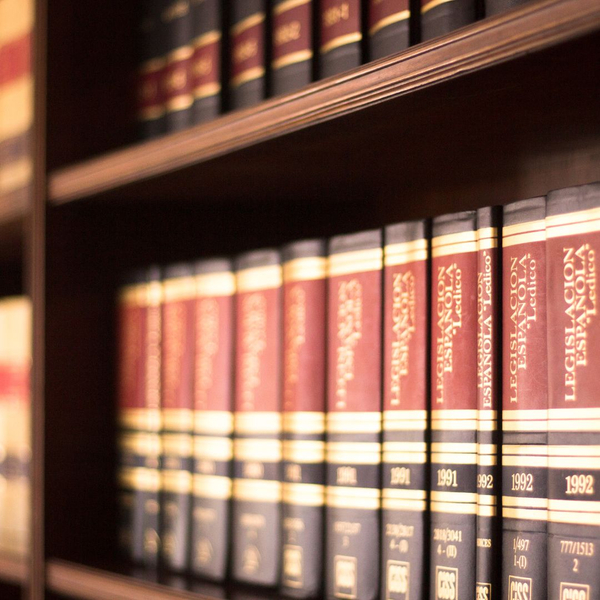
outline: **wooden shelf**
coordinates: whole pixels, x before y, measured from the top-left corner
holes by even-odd
[[[0,555],[0,581],[13,584],[22,585],[26,583],[28,578],[28,560],[25,558],[12,557],[4,555]]]
[[[161,176],[295,132],[444,82],[571,40],[600,29],[600,3],[596,0],[541,0],[506,14],[484,20],[434,41],[421,44],[395,56],[370,63],[348,73],[316,83],[296,93],[266,101],[252,108],[226,115],[210,123],[176,134],[123,149],[61,169],[51,174],[49,180],[49,200],[56,205],[120,189],[124,186]]]

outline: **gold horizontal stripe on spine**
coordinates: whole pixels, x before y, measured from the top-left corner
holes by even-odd
[[[433,420],[476,420],[478,416],[478,411],[475,409],[462,409],[458,410],[446,409],[440,410],[432,410],[431,414]]]
[[[483,455],[496,455],[498,451],[498,446],[495,444],[489,444],[477,443],[477,450],[478,454]]]
[[[384,247],[384,262],[385,266],[392,266],[406,264],[412,262],[426,260],[428,253],[428,244],[426,239],[421,239],[408,242],[389,244]]]
[[[545,409],[523,409],[521,410],[504,410],[502,413],[502,420],[539,421],[537,420],[546,421],[550,412]]]
[[[381,502],[381,490],[373,488],[353,488],[330,486],[326,486],[326,505],[330,507],[339,508],[353,508],[369,510],[376,510],[380,508]]]
[[[233,431],[233,424],[234,420],[233,413],[229,411],[194,411],[194,431],[199,434],[203,433],[217,435],[230,435]]]
[[[301,434],[314,434],[316,435],[325,433],[325,412],[283,412],[283,432]]]
[[[427,507],[427,502],[424,500],[399,499],[393,498],[383,498],[381,502],[383,510],[394,510],[416,512],[424,512]]]
[[[158,456],[161,452],[161,440],[159,435],[155,434],[150,434],[143,432],[138,433],[126,434],[121,434],[118,439],[119,450],[142,456]]]
[[[486,505],[490,506],[495,505],[497,504],[497,500],[496,496],[492,495],[488,495],[480,493],[478,493],[477,496],[477,503],[480,505]]]
[[[454,244],[446,246],[440,246],[432,249],[432,257],[441,257],[451,255],[469,253],[477,251],[477,242],[466,242],[461,244]]]
[[[435,442],[431,444],[431,451],[437,453],[461,453],[476,454],[478,449],[478,443],[463,443],[459,442],[455,443],[451,442],[447,442],[437,443]]]
[[[189,471],[169,470],[164,470],[161,472],[162,486],[162,490],[166,492],[186,494],[192,492],[192,475]]]
[[[283,264],[283,282],[292,282],[324,279],[327,275],[327,258],[323,257],[305,257],[303,258],[298,258],[288,261]]]
[[[557,511],[553,511],[548,515],[548,520],[552,522],[593,526],[600,526],[600,515],[593,513],[584,513],[576,512],[574,513]]]
[[[214,82],[200,85],[195,87],[193,91],[194,93],[194,97],[197,99],[205,98],[217,95],[221,92],[221,84]]]
[[[197,293],[199,297],[226,296],[232,296],[236,291],[236,279],[234,273],[229,271],[224,271],[226,272],[203,274],[196,275],[196,281]]]
[[[231,27],[230,32],[232,36],[235,36],[261,23],[265,20],[265,14],[261,12],[255,13],[243,19]]]
[[[454,453],[432,453],[431,458],[431,462],[434,464],[471,464],[475,465],[477,462],[477,453],[470,454]]]
[[[514,507],[537,508],[546,509],[548,505],[548,499],[546,498],[527,497],[509,496],[502,496],[502,503],[503,507]]]
[[[280,265],[267,265],[269,266],[256,267],[238,271],[236,277],[238,293],[243,293],[276,288],[282,286],[282,269]]]
[[[27,34],[33,29],[34,25],[36,11],[33,0],[0,1],[0,23],[2,23],[0,30],[0,46]]]
[[[478,419],[477,426],[477,431],[484,432],[495,431],[498,429],[497,422],[493,420],[484,420]]]
[[[232,481],[229,477],[194,474],[193,479],[193,492],[195,496],[219,499],[229,499],[232,494]]]
[[[544,432],[548,431],[548,421],[539,421],[535,420],[529,421],[509,421],[502,419],[502,431],[508,432],[509,431],[523,431],[540,432]]]
[[[425,14],[425,13],[442,4],[453,1],[455,0],[433,0],[421,7],[421,14]]]
[[[193,411],[190,409],[179,409],[181,408],[174,409],[162,408],[162,424],[164,429],[178,431],[191,431],[193,426],[194,420]]]
[[[548,511],[539,509],[514,508],[502,507],[502,516],[505,518],[520,519],[525,520],[548,521]]]
[[[232,87],[238,87],[250,81],[261,78],[265,75],[265,68],[260,66],[245,70],[237,75],[231,79],[230,83]]]
[[[324,54],[336,48],[358,42],[362,41],[362,35],[360,32],[356,32],[336,37],[325,44],[321,45],[320,50],[321,53]]]
[[[600,501],[569,500],[549,499],[548,506],[550,511],[561,511],[585,513],[600,513]]]
[[[513,235],[526,233],[537,232],[545,232],[546,228],[546,223],[544,219],[539,219],[539,220],[516,224],[512,225],[504,226],[502,231],[503,235],[503,238],[509,237]]]
[[[282,485],[282,499],[285,503],[304,506],[311,506],[315,507],[324,505],[325,501],[325,486],[317,484],[301,484],[284,482]]]
[[[382,497],[385,498],[407,499],[424,500],[427,498],[427,494],[426,490],[403,489],[387,488],[382,489]]]
[[[327,445],[327,462],[334,464],[340,464],[344,465],[349,464],[376,465],[381,463],[381,447],[379,443],[372,443],[358,442],[354,443],[340,442],[329,442]]]
[[[286,54],[272,61],[271,65],[272,69],[276,70],[292,64],[296,64],[300,62],[311,60],[313,56],[312,50],[308,49],[307,50],[303,50]]]
[[[478,503],[476,513],[480,517],[494,517],[498,514],[498,510],[496,506],[481,505]]]
[[[196,287],[193,275],[188,277],[183,277],[163,280],[164,299],[164,303],[173,302],[193,299],[196,294]]]
[[[159,469],[150,469],[139,467],[135,468],[121,469],[118,474],[120,486],[139,491],[156,492],[160,491],[161,487],[161,475]]]
[[[467,420],[434,419],[433,419],[431,425],[432,430],[467,431],[477,431],[478,423],[477,419]]]
[[[160,117],[166,113],[165,108],[161,105],[156,105],[141,109],[139,113],[139,118],[144,121],[154,120]]]
[[[392,24],[408,19],[410,16],[410,10],[403,10],[388,16],[380,20],[372,26],[369,30],[369,35],[373,35],[382,29]]]
[[[548,446],[540,444],[539,445],[529,444],[516,445],[510,444],[502,444],[502,453],[505,455],[524,455],[547,456],[548,452]]]
[[[503,239],[503,247],[510,247],[523,244],[537,242],[544,242],[546,239],[546,231],[536,231],[534,232],[524,233],[510,236]]]
[[[182,95],[169,99],[166,103],[167,111],[175,111],[184,110],[188,108],[193,104],[194,98],[192,94],[182,94]]]
[[[2,85],[2,91],[3,105],[2,112],[5,114],[10,114],[10,118],[0,119],[0,139],[8,139],[21,135],[30,128],[33,122],[33,79],[29,73],[11,82]]]
[[[186,60],[192,57],[194,52],[194,49],[192,45],[186,45],[175,49],[167,54],[167,59],[168,63],[171,63]]]
[[[309,3],[310,0],[287,0],[275,5],[273,8],[273,14],[278,15],[288,11],[292,9]]]
[[[282,485],[280,481],[260,480],[233,479],[233,499],[257,502],[266,502],[273,503],[281,501],[282,493]]]
[[[502,458],[502,462],[503,466],[530,467],[538,467],[542,468],[548,466],[548,458],[545,456],[514,456],[505,454]]]
[[[282,444],[280,440],[266,439],[234,439],[233,446],[234,457],[236,460],[251,461],[257,461],[271,463],[282,461]]]
[[[7,193],[25,186],[33,179],[33,163],[31,157],[25,157],[18,160],[9,162],[4,165],[0,165],[0,181],[2,184],[2,192]]]
[[[476,233],[478,242],[479,243],[484,240],[490,239],[491,240],[496,240],[498,237],[498,228],[494,227],[487,227],[478,229]]]
[[[145,75],[154,73],[159,71],[165,66],[166,62],[163,57],[155,57],[143,63],[140,68],[140,73]]]
[[[406,442],[388,441],[383,443],[382,447],[384,452],[400,452],[423,453],[427,452],[427,444],[424,442]]]
[[[561,432],[568,432],[583,431],[596,432],[600,431],[600,419],[585,419],[579,420],[571,419],[563,421],[550,420],[548,423],[548,431]]]
[[[382,414],[379,412],[340,412],[338,413],[332,412],[327,414],[326,418],[327,422],[326,428],[329,433],[377,433],[381,432],[382,424]]]
[[[384,451],[382,461],[387,464],[399,464],[403,463],[410,464],[425,464],[427,461],[427,457],[426,453],[404,452]]]
[[[549,456],[562,456],[577,457],[581,456],[588,457],[600,457],[600,445],[551,445],[547,447]]]
[[[477,503],[477,493],[460,492],[431,491],[431,501],[444,502],[469,503]]]
[[[388,423],[398,422],[402,422],[406,420],[427,421],[427,410],[387,410],[382,413],[384,422],[390,422]]]
[[[220,31],[216,30],[212,30],[201,35],[195,38],[193,42],[195,48],[201,48],[206,46],[220,41],[222,36]]]
[[[432,249],[448,246],[461,245],[466,243],[476,245],[477,239],[477,232],[473,229],[468,231],[454,233],[437,236],[432,238]]]
[[[552,456],[547,459],[547,462],[548,467],[554,469],[579,469],[600,470],[600,457],[596,456],[588,457],[578,456],[574,462],[574,458],[569,456],[565,457]]]
[[[317,464],[325,461],[325,443],[322,441],[300,440],[285,440],[283,443],[283,459],[287,461],[303,464]]]
[[[600,408],[571,408],[569,409],[548,409],[547,414],[549,420],[578,419],[600,419]]]
[[[477,459],[477,465],[482,466],[496,466],[498,463],[498,457],[494,455],[484,455],[478,454]]]
[[[123,428],[151,431],[159,431],[162,425],[161,411],[158,409],[134,408],[136,409],[129,409],[121,410],[119,416],[119,423]]]
[[[193,437],[189,434],[162,434],[162,446],[164,454],[168,456],[175,456],[184,458],[191,457],[193,453]]]
[[[269,411],[261,412],[238,412],[234,413],[234,429],[235,433],[240,435],[245,434],[267,434],[276,435],[281,433],[282,429],[282,420],[281,413]]]
[[[477,504],[432,501],[430,505],[430,509],[432,512],[441,513],[464,514],[470,514],[475,515],[477,512]]]
[[[546,217],[547,235],[549,238],[553,238],[600,231],[600,208],[592,209],[565,214]]]
[[[233,455],[233,443],[231,439],[227,437],[197,436],[194,440],[194,457],[198,459],[208,459],[218,461],[228,461],[232,459]]]
[[[147,301],[147,284],[143,283],[133,285],[125,286],[120,289],[119,296],[119,301],[125,304],[135,306],[145,306]]]
[[[332,277],[376,270],[381,270],[383,263],[383,250],[380,248],[371,248],[371,249],[352,251],[335,254],[330,255],[328,261],[328,275]]]
[[[498,411],[489,409],[479,409],[477,412],[477,416],[478,420],[495,421],[498,417]]]

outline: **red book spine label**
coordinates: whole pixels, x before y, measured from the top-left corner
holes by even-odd
[[[194,52],[191,65],[191,72],[193,93],[196,98],[203,98],[216,95],[220,93],[221,87],[220,81],[221,67],[221,35],[219,31],[212,31],[204,34],[195,40],[194,47]]]
[[[155,58],[143,64],[139,72],[138,93],[138,113],[140,120],[153,120],[162,116],[165,113],[164,104],[165,99],[163,82],[165,67],[165,61],[160,58]]]
[[[360,0],[323,0],[321,4],[321,24],[320,28],[321,32],[321,53],[325,53],[336,48],[361,41],[362,37],[361,28],[361,15]]]
[[[265,75],[265,13],[256,13],[235,24],[231,29],[231,85],[237,87],[249,81],[261,78]]]
[[[272,66],[274,70],[287,65],[312,59],[312,0],[306,0],[300,3],[295,0],[287,0],[273,7],[273,36],[272,45],[273,49]]]
[[[0,86],[16,81],[19,78],[29,74],[31,70],[31,34],[27,33],[17,38],[9,41],[0,47],[0,77]]]
[[[372,35],[391,24],[407,19],[409,16],[409,4],[408,0],[370,0],[369,7],[369,34]]]

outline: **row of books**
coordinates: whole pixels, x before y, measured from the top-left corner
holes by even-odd
[[[401,51],[417,41],[431,39],[474,21],[484,10],[476,3],[484,0],[330,0],[233,0],[152,0],[144,4],[146,12],[141,19],[139,97],[139,117],[142,138],[146,138],[181,129],[212,119],[225,110],[250,106],[265,98],[293,91],[315,80],[331,76],[371,60]],[[492,15],[527,0],[485,0],[485,12]]]
[[[11,211],[26,204],[30,196],[32,175],[31,142],[31,131],[33,120],[33,80],[31,66],[31,35],[34,18],[33,0],[0,0],[0,195],[3,207]]]
[[[600,183],[553,191],[546,196],[358,233],[251,252],[234,260],[215,259],[141,271],[120,291],[119,471],[122,545],[134,561],[207,577],[276,586],[297,597],[376,599],[487,600],[598,600],[600,596],[600,395],[600,338],[596,252],[600,252]]]
[[[0,555],[26,556],[29,545],[30,517],[30,465],[31,455],[30,432],[30,389],[29,380],[31,357],[31,312],[29,299],[23,297],[0,298]]]

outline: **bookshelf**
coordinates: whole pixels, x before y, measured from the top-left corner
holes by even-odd
[[[38,0],[35,39],[36,105],[35,191],[32,206],[0,206],[0,289],[3,293],[28,292],[34,307],[33,425],[33,522],[31,559],[27,565],[0,559],[0,595],[7,598],[160,599],[266,598],[233,585],[227,589],[163,576],[158,582],[124,570],[116,562],[115,500],[114,297],[124,272],[135,266],[237,252],[306,236],[343,233],[409,218],[504,202],[600,178],[600,5],[597,0],[541,0],[300,90],[177,134],[141,144],[134,143],[131,122],[133,57],[131,31],[135,23],[132,4],[112,0],[94,5],[57,0],[49,6]]]

